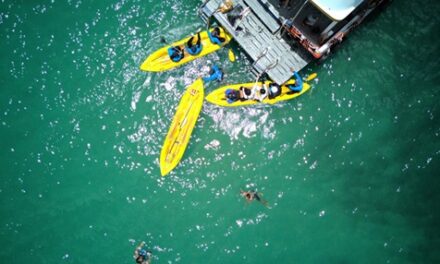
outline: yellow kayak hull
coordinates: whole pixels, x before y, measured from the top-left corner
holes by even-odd
[[[190,137],[199,115],[202,108],[204,96],[204,87],[202,79],[198,79],[186,89],[183,95],[178,106],[162,148],[160,156],[160,168],[162,177],[166,175],[177,166],[181,159],[189,142]]]
[[[254,100],[236,101],[232,103],[228,103],[226,98],[225,93],[227,89],[231,89],[238,90],[242,86],[251,89],[256,83],[244,83],[242,84],[237,84],[224,86],[217,89],[210,93],[206,98],[207,101],[213,104],[225,107],[233,107],[251,105],[263,103],[266,104],[274,104],[283,101],[290,100],[302,95],[310,89],[310,85],[307,83],[303,83],[303,88],[300,92],[289,94],[291,91],[286,85],[281,85],[282,91],[280,95],[272,99],[266,98],[261,102]],[[262,83],[257,81],[256,85],[262,88]],[[285,84],[294,84],[296,81],[292,80]],[[272,82],[266,82],[267,86]]]
[[[197,55],[191,55],[185,50],[184,54],[184,58],[178,62],[175,62],[171,60],[168,53],[168,49],[172,46],[179,46],[184,47],[188,41],[191,37],[186,38],[169,45],[158,50],[153,53],[144,61],[140,67],[140,69],[144,71],[155,72],[160,72],[172,69],[180,66],[196,59],[207,55],[218,50],[222,47],[229,43],[232,38],[230,35],[225,32],[223,28],[220,28],[220,36],[225,38],[225,41],[220,45],[212,43],[209,38],[207,30],[200,33],[202,48],[201,52]]]

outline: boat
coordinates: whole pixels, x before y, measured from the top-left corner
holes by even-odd
[[[160,72],[169,70],[180,66],[196,59],[207,55],[211,53],[216,51],[230,42],[231,37],[223,28],[219,27],[220,31],[220,36],[226,39],[221,44],[217,44],[212,41],[212,35],[207,31],[200,32],[201,43],[202,47],[201,51],[196,55],[191,55],[188,51],[186,47],[187,42],[189,41],[191,37],[186,38],[161,48],[153,53],[144,61],[140,67],[142,71],[156,72]],[[176,62],[171,59],[169,55],[169,47],[181,47],[183,51],[184,55],[180,61]]]
[[[165,176],[177,166],[181,159],[189,142],[190,137],[199,115],[202,108],[204,96],[204,87],[202,79],[198,79],[187,88],[183,95],[178,106],[162,148],[160,156],[160,167],[161,175]]]
[[[228,10],[221,8],[227,4],[224,0],[205,0],[200,7],[200,16],[207,23],[216,22],[231,34],[236,42],[252,61],[252,70],[255,75],[267,73],[270,79],[280,85],[290,80],[292,69],[299,72],[310,63],[316,60],[322,62],[344,41],[354,28],[363,23],[363,21],[375,11],[379,11],[389,0],[349,0],[344,1],[328,0],[245,0],[234,0],[232,6],[228,4]]]
[[[239,100],[232,102],[228,102],[226,96],[226,91],[230,89],[238,91],[242,87],[246,88],[251,89],[256,86],[258,90],[263,87],[263,83],[261,82],[244,83],[240,84],[227,85],[219,88],[210,93],[205,99],[212,104],[225,107],[232,107],[245,106],[259,104],[274,104],[279,102],[293,99],[300,96],[306,92],[310,89],[310,85],[305,82],[313,80],[317,76],[316,73],[313,73],[303,82],[301,91],[297,92],[291,92],[293,91],[286,86],[289,85],[294,85],[296,81],[292,79],[287,82],[281,86],[281,94],[271,99],[267,97],[262,101],[252,100],[245,100],[241,101]],[[269,81],[264,83],[269,86],[273,82]]]

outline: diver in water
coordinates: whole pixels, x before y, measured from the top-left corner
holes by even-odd
[[[133,258],[135,259],[136,263],[141,264],[150,264],[151,262],[152,252],[148,250],[145,249],[145,242],[141,242],[136,249],[135,249]]]
[[[249,191],[245,191],[241,190],[240,192],[241,196],[245,198],[249,203],[253,201],[254,200],[256,200],[261,203],[265,206],[267,207],[268,206],[268,202],[266,200],[262,199],[261,194],[253,190]]]

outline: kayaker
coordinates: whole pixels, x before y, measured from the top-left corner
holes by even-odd
[[[254,199],[261,203],[265,206],[269,205],[267,204],[269,203],[265,200],[261,198],[260,194],[253,190],[249,191],[245,191],[241,190],[240,192],[241,196],[245,198],[247,201],[248,202],[252,202]]]
[[[150,264],[151,262],[152,252],[148,250],[145,249],[145,242],[141,242],[136,249],[135,249],[133,258],[135,259],[136,263],[141,264]]]
[[[269,99],[271,99],[275,98],[280,95],[281,95],[282,89],[277,83],[270,83],[268,89],[268,95]]]
[[[256,87],[254,87],[251,89],[250,89],[246,87],[242,86],[239,88],[240,94],[240,98],[246,100],[253,100],[255,97]]]
[[[239,100],[244,100],[240,98],[240,91],[232,89],[227,89],[225,92],[225,96],[228,103],[230,104],[235,102]]]
[[[206,77],[203,77],[203,81],[206,82],[208,82],[216,80],[219,82],[221,82],[223,79],[223,75],[224,75],[222,71],[217,65],[213,65],[210,71],[210,76]]]
[[[301,91],[303,87],[303,83],[301,78],[297,72],[295,70],[293,73],[294,80],[295,78],[295,83],[293,84],[287,85],[287,86],[291,91],[287,93],[290,94],[301,92]]]
[[[178,46],[173,46],[168,49],[168,54],[171,60],[175,62],[178,62],[184,58],[184,49],[182,47]]]
[[[220,28],[219,27],[215,27],[211,32],[208,32],[209,36],[210,36],[211,42],[213,42],[215,44],[221,45],[226,39],[220,36],[221,32]]]
[[[268,89],[267,85],[263,82],[263,84],[261,88],[260,88],[258,92],[255,93],[254,98],[254,99],[259,101],[260,102],[261,102],[268,97]]]
[[[225,96],[228,103],[232,103],[239,100],[239,101],[254,100],[260,101],[264,100],[267,95],[265,97],[265,91],[261,91],[265,89],[260,87],[256,85],[254,86],[255,87],[249,88],[242,86],[237,90],[231,89],[227,89],[225,92]]]
[[[188,53],[192,55],[196,55],[200,53],[202,49],[200,33],[199,31],[196,36],[193,36],[188,40],[187,45],[187,49]],[[195,44],[194,45],[194,40],[197,35],[197,40]]]

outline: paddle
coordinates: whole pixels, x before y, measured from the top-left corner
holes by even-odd
[[[233,48],[229,48],[228,55],[228,57],[231,62],[235,62],[236,58],[236,57],[232,49]]]

